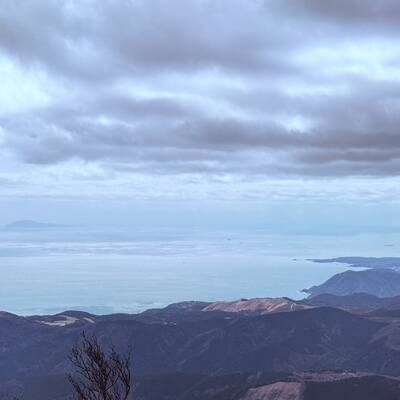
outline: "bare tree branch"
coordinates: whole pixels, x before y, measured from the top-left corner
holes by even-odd
[[[131,389],[131,349],[125,354],[118,353],[114,347],[107,353],[103,350],[97,339],[94,335],[89,337],[84,333],[82,333],[81,341],[72,348],[69,358],[74,368],[74,372],[68,375],[69,380],[73,388],[75,400],[127,400]]]

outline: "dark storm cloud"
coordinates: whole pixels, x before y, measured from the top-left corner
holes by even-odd
[[[75,159],[94,161],[118,170],[158,173],[236,173],[270,175],[309,175],[324,176],[367,175],[390,176],[399,174],[400,135],[398,131],[400,111],[399,32],[400,7],[396,1],[259,1],[197,0],[189,1],[135,0],[93,2],[89,1],[17,1],[5,0],[0,7],[0,54],[23,69],[43,71],[53,84],[61,88],[62,96],[50,95],[49,102],[18,112],[0,114],[0,126],[4,132],[3,145],[27,163],[52,164]]]

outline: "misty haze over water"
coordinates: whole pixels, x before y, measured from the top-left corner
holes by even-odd
[[[55,313],[70,309],[80,309],[95,313],[135,312],[184,300],[220,300],[247,297],[288,296],[294,298],[302,298],[301,289],[320,283],[336,273],[344,270],[346,266],[336,264],[318,264],[310,262],[305,259],[356,255],[379,256],[387,255],[389,250],[392,256],[398,255],[399,234],[351,234],[343,236],[286,234],[275,235],[261,230],[234,230],[230,231],[160,228],[118,228],[58,227],[50,229],[3,229],[0,233],[0,261],[2,265],[2,283],[0,291],[0,303],[3,309],[22,315]]]

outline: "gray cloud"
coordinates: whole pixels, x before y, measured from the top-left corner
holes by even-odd
[[[117,79],[135,74],[153,74],[159,72],[191,72],[205,68],[219,68],[236,71],[247,71],[251,74],[258,70],[264,73],[266,68],[277,72],[289,67],[282,64],[280,46],[285,41],[289,43],[293,41],[289,34],[275,33],[271,28],[276,24],[265,14],[259,17],[260,7],[255,3],[237,2],[234,6],[229,2],[198,1],[183,3],[178,1],[166,2],[157,0],[116,2],[108,0],[99,3],[88,0],[63,2],[55,0],[46,1],[36,0],[29,2],[6,0],[0,15],[0,43],[7,52],[23,62],[39,63],[56,73],[69,76],[74,79],[80,78],[89,82],[98,79]],[[244,19],[252,20],[252,24],[243,24]]]
[[[286,1],[282,2],[277,2],[267,1],[267,6],[277,8],[284,12],[302,12],[303,15],[324,20],[332,20],[340,24],[348,22],[359,22],[364,25],[373,25],[381,23],[386,25],[391,22],[397,24],[400,20],[400,4],[395,0],[386,0],[379,2],[371,0],[345,0],[327,1],[323,2],[316,0],[300,0],[295,2]]]
[[[400,75],[397,68],[400,7],[395,1],[319,1],[315,0],[283,1],[218,1],[196,0],[188,2],[152,0],[120,1],[18,1],[4,0],[0,12],[0,55],[23,70],[40,71],[57,90],[44,87],[39,88],[50,97],[45,103],[15,112],[1,115],[2,145],[24,162],[41,165],[52,165],[72,160],[93,162],[115,171],[132,171],[151,174],[240,174],[274,176],[399,176],[400,135],[398,131],[400,110]]]

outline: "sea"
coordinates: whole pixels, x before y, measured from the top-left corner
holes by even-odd
[[[301,290],[321,283],[335,274],[350,268],[346,265],[314,263],[310,259],[346,256],[400,256],[400,234],[358,234],[338,235],[274,234],[258,229],[225,230],[219,229],[207,229],[92,227],[67,226],[48,229],[0,229],[0,310],[22,315],[54,314],[67,310],[83,310],[94,314],[135,313],[146,309],[163,307],[171,303],[190,300],[210,301],[260,297],[273,297],[284,296],[296,299],[305,297]]]

